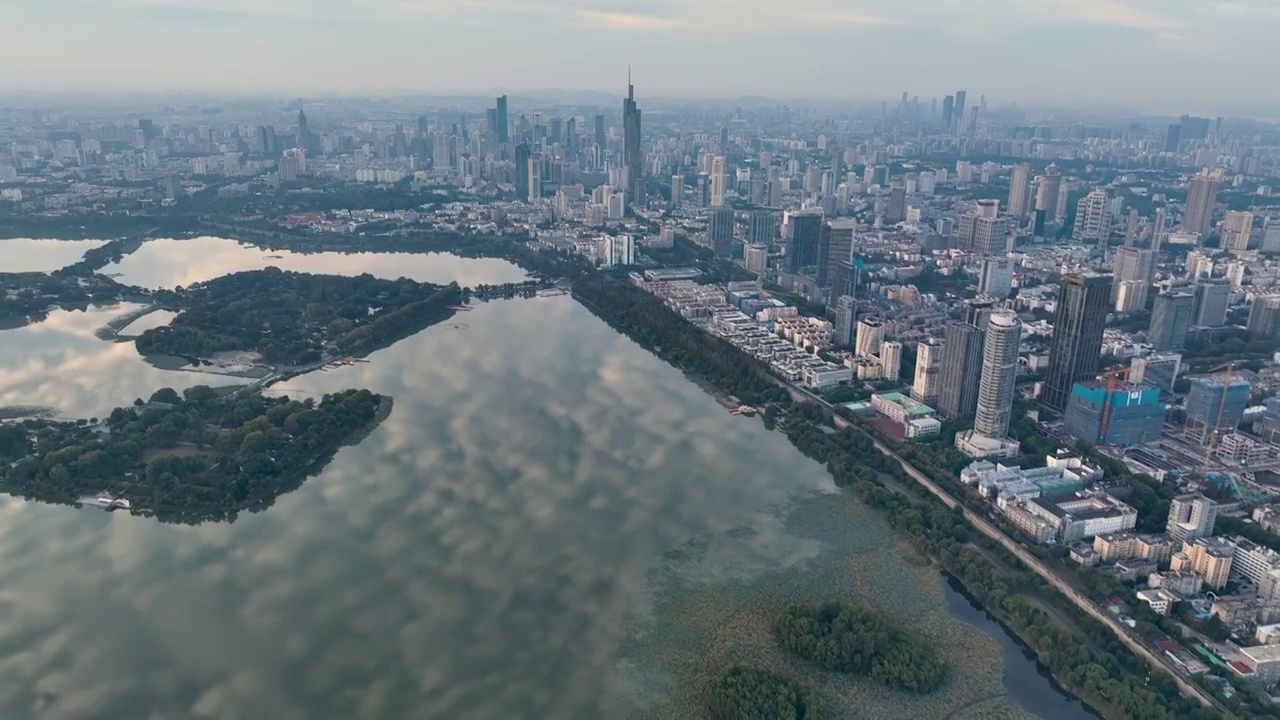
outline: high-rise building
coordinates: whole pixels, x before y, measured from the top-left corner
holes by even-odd
[[[857,305],[853,297],[847,296],[841,296],[835,299],[834,308],[834,341],[836,345],[843,347],[853,346],[856,336],[856,319]]]
[[[711,209],[708,224],[708,232],[709,244],[717,257],[727,257],[730,253],[734,236],[734,212],[732,208],[720,207]]]
[[[906,212],[906,189],[901,186],[896,186],[891,188],[885,218],[887,223],[900,223],[905,220]]]
[[[1241,422],[1249,402],[1252,386],[1249,381],[1236,374],[1229,378],[1224,374],[1192,379],[1185,402],[1186,422],[1187,430],[1205,443],[1213,433],[1233,431]]]
[[[966,91],[960,90],[955,93],[955,101],[953,115],[953,129],[958,132],[962,129],[965,115]]]
[[[789,272],[797,273],[807,269],[812,269],[816,272],[821,257],[825,256],[823,221],[823,213],[819,208],[787,212],[784,219],[784,237],[787,241],[786,265]]]
[[[1006,298],[1012,289],[1013,274],[1013,262],[1007,258],[995,257],[988,257],[983,259],[980,272],[978,287],[978,294],[1001,298]]]
[[[1211,227],[1213,212],[1222,178],[1221,171],[1210,171],[1205,169],[1190,180],[1187,199],[1182,224],[1183,231],[1197,233],[1203,236],[1208,234]]]
[[[1110,299],[1112,276],[1093,273],[1071,274],[1063,275],[1054,324],[1054,332],[1049,357],[1042,400],[1048,406],[1060,411],[1065,410],[1072,386],[1077,382],[1089,380],[1097,373],[1101,352],[1101,343]]]
[[[1035,207],[1037,215],[1035,234],[1039,236],[1044,236],[1044,225],[1056,221],[1059,212],[1058,205],[1061,186],[1061,178],[1058,168],[1051,164],[1046,169],[1044,175],[1040,176],[1037,188],[1036,201]]]
[[[1185,346],[1187,332],[1192,322],[1195,304],[1195,298],[1192,294],[1183,292],[1162,293],[1156,297],[1146,339],[1156,351],[1179,350]]]
[[[1007,205],[1007,213],[1016,218],[1022,218],[1026,216],[1031,207],[1031,173],[1030,166],[1024,162],[1013,166],[1010,178],[1010,190]]]
[[[516,195],[521,201],[529,199],[530,192],[528,169],[531,156],[530,146],[526,143],[520,143],[515,148],[514,154]]]
[[[943,351],[943,343],[935,338],[926,338],[917,345],[915,373],[911,394],[912,398],[927,405],[933,405],[938,399],[940,388]]]
[[[953,124],[954,118],[954,106],[955,98],[951,95],[946,95],[943,100],[942,107],[942,126],[944,130],[950,130]]]
[[[751,213],[751,220],[749,237],[752,244],[767,247],[774,244],[777,233],[777,216],[773,211],[765,210],[756,210]]]
[[[530,203],[538,200],[542,197],[543,169],[543,160],[540,154],[534,154],[530,156],[527,165],[527,174],[528,178],[527,183],[528,194],[527,199]]]
[[[1125,232],[1124,246],[1129,247],[1134,247],[1136,245],[1140,230],[1140,216],[1136,208],[1131,208],[1128,214]]]
[[[682,175],[673,175],[671,181],[671,201],[673,209],[678,209],[682,207],[683,203],[683,181],[684,179]]]
[[[1250,333],[1262,337],[1280,337],[1280,295],[1256,297],[1251,307],[1247,322],[1247,328]]]
[[[605,116],[602,114],[596,114],[593,118],[594,130],[593,134],[594,142],[602,151],[606,147],[607,141],[605,126]]]
[[[835,277],[835,269],[840,263],[852,261],[854,240],[858,226],[857,221],[851,218],[832,219],[824,228],[826,253],[824,258],[820,256],[817,276],[817,280],[822,287],[827,288],[832,285]]]
[[[998,215],[998,201],[988,199],[977,201],[975,210],[960,217],[956,237],[957,246],[972,249],[975,254],[984,255],[1003,255],[1012,250],[1013,234],[1012,219]]]
[[[1149,249],[1142,249],[1126,246],[1117,249],[1113,256],[1113,301],[1118,296],[1120,284],[1129,281],[1142,281],[1147,283],[1151,281],[1155,265],[1155,252]]]
[[[307,119],[302,109],[300,109],[298,115],[298,132],[294,142],[296,147],[310,152],[312,148],[311,136]]]
[[[1016,314],[1010,311],[996,311],[991,314],[986,331],[974,430],[985,437],[1000,439],[1007,435],[1013,406],[1022,325]]]
[[[1233,291],[1230,281],[1218,278],[1206,278],[1197,283],[1195,289],[1195,307],[1192,320],[1192,326],[1211,327],[1221,327],[1226,325],[1227,314]]]
[[[1110,236],[1112,216],[1109,197],[1104,189],[1094,189],[1078,202],[1072,236],[1075,241],[1083,243],[1092,242],[1104,247],[1106,246]]]
[[[855,355],[863,357],[870,357],[879,356],[884,342],[884,330],[883,323],[878,319],[871,316],[858,321],[857,325],[856,336]]]
[[[1156,210],[1152,225],[1152,231],[1150,241],[1150,249],[1158,254],[1167,236],[1167,212],[1166,208],[1162,206]]]
[[[1264,253],[1280,253],[1280,217],[1271,217],[1266,220],[1260,251]]]
[[[623,157],[623,171],[626,194],[631,203],[638,206],[644,206],[645,192],[643,181],[644,159],[641,147],[641,113],[634,98],[634,89],[628,72],[628,94],[623,103],[623,128],[624,134]]]
[[[1184,543],[1212,535],[1213,529],[1216,519],[1217,506],[1214,501],[1202,495],[1183,495],[1171,500],[1167,522],[1166,531],[1175,542]]]
[[[715,156],[712,160],[710,180],[711,179],[710,201],[711,207],[722,207],[725,202],[725,197],[727,177],[726,160],[724,156]]]
[[[1160,401],[1160,389],[1153,384],[1119,383],[1113,388],[1106,382],[1090,381],[1075,384],[1064,415],[1064,427],[1073,437],[1091,444],[1104,444],[1123,447],[1147,443],[1160,439],[1165,417],[1165,407]]]
[[[507,95],[503,95],[496,98],[495,125],[495,138],[499,144],[505,144],[510,141],[509,134],[508,103]]]
[[[978,391],[983,363],[983,343],[985,334],[983,329],[965,322],[952,322],[946,326],[938,400],[938,410],[944,417],[954,420],[966,420],[976,413]]]
[[[1144,310],[1149,289],[1149,285],[1146,281],[1138,280],[1127,280],[1115,283],[1115,296],[1114,309],[1116,313],[1127,314],[1134,313]]]
[[[747,270],[761,276],[765,275],[767,268],[769,247],[764,245],[748,244],[744,247],[744,265]]]
[[[1228,211],[1224,219],[1220,247],[1239,253],[1247,250],[1254,221],[1254,213],[1245,211]]]
[[[880,354],[882,379],[888,381],[895,382],[900,378],[901,368],[902,344],[896,341],[884,341],[881,346]]]

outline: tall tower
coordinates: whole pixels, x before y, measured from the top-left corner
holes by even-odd
[[[1022,325],[1016,314],[1010,311],[998,311],[991,315],[987,328],[983,356],[983,368],[980,380],[974,430],[985,437],[1000,439],[1007,435],[1013,404]]]
[[[1112,219],[1107,192],[1102,189],[1094,189],[1077,203],[1077,212],[1073,229],[1073,239],[1079,242],[1095,242],[1101,247],[1105,248],[1109,239]]]
[[[990,300],[974,299],[966,304],[964,321],[952,322],[946,326],[938,393],[938,408],[942,415],[949,419],[967,419],[975,413],[983,363],[984,339],[993,304]]]
[[[1213,211],[1217,198],[1217,193],[1222,181],[1222,174],[1218,171],[1210,171],[1206,169],[1190,180],[1182,227],[1184,231],[1207,235],[1211,225]]]
[[[726,160],[724,156],[715,156],[712,160],[710,200],[711,207],[723,207],[725,198],[726,174]]]
[[[506,94],[496,99],[495,125],[495,131],[496,139],[499,144],[504,144],[509,142],[508,101]]]
[[[1220,247],[1230,250],[1234,253],[1240,253],[1247,250],[1254,221],[1254,214],[1246,211],[1228,211],[1224,219]]]
[[[1014,166],[1010,178],[1010,189],[1007,207],[1008,214],[1016,218],[1022,218],[1026,216],[1030,208],[1031,192],[1031,183],[1030,166],[1024,162]]]
[[[911,395],[917,401],[930,405],[936,402],[939,394],[942,363],[943,345],[941,341],[933,338],[927,338],[918,344],[914,377]]]
[[[630,69],[628,69],[628,94],[623,103],[623,126],[624,134],[623,163],[625,190],[628,198],[634,205],[644,205],[645,189],[643,185],[643,166],[644,162],[641,146],[641,113],[634,99],[634,87],[631,82]]]
[[[296,139],[296,146],[309,152],[311,148],[310,137],[310,133],[306,116],[301,108],[298,114],[298,135]]]
[[[1178,292],[1174,293],[1162,293],[1156,297],[1146,340],[1158,351],[1179,350],[1185,346],[1188,329],[1192,323],[1195,305],[1195,298],[1191,293]]]
[[[1035,208],[1037,213],[1035,235],[1044,235],[1044,225],[1055,221],[1058,213],[1058,202],[1061,185],[1061,177],[1056,166],[1051,164],[1040,178],[1038,183]]]
[[[1101,343],[1111,294],[1112,276],[1093,273],[1071,274],[1063,275],[1054,324],[1054,330],[1042,400],[1048,406],[1059,411],[1064,411],[1074,383],[1091,379],[1096,375],[1101,354]]]

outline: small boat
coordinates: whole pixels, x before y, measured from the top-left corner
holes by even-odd
[[[98,508],[108,512],[123,509],[128,510],[132,508],[131,503],[128,499],[122,498],[114,498],[106,494],[95,497],[82,499],[81,503],[85,505]]]

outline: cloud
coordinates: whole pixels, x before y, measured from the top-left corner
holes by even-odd
[[[1156,31],[1183,28],[1189,23],[1184,19],[1152,10],[1146,10],[1115,0],[1053,0],[1054,10],[1067,18],[1090,23],[1137,29]]]
[[[680,20],[660,16],[581,9],[570,13],[583,23],[601,29],[621,31],[657,31],[688,30],[693,28]]]

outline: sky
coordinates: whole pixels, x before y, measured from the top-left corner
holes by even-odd
[[[1280,27],[1280,0],[591,0],[0,0],[0,22],[20,30],[0,44],[0,90],[193,90],[250,92],[382,94],[404,92],[459,94],[565,89],[615,90],[625,85],[626,65],[632,64],[639,97],[742,97],[880,100],[898,97],[904,91],[930,99],[959,89],[1007,102],[1139,106],[1209,111],[1217,107],[1280,104],[1274,90],[1272,47]]]

